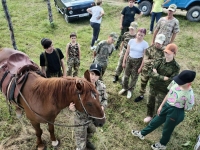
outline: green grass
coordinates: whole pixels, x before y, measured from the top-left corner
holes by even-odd
[[[68,24],[64,21],[64,17],[60,14],[56,12],[54,5],[53,0],[51,2],[53,12],[54,28],[52,28],[48,21],[47,6],[46,2],[42,0],[16,0],[14,1],[8,0],[7,3],[11,17],[15,34],[15,37],[18,49],[28,54],[32,60],[39,64],[39,56],[43,49],[40,44],[40,40],[45,37],[52,39],[54,46],[60,48],[65,55],[65,46],[69,41],[69,33],[76,32],[78,36],[78,41],[81,46],[81,64],[79,77],[82,77],[84,72],[89,66],[93,59],[90,49],[90,43],[92,34],[92,30],[89,23],[89,19],[84,19]],[[138,96],[140,82],[139,79],[133,96],[129,101],[123,96],[118,96],[118,92],[122,87],[118,84],[113,84],[112,80],[118,60],[118,50],[112,54],[104,79],[104,83],[106,84],[109,97],[106,113],[107,122],[102,128],[98,128],[93,140],[98,150],[149,150],[152,143],[160,139],[162,131],[162,126],[147,136],[145,140],[141,141],[130,134],[131,129],[141,129],[146,126],[143,122],[146,112],[146,99],[148,92],[145,96],[145,100],[139,103],[133,101],[136,96]],[[200,80],[199,69],[200,71],[199,56],[200,39],[199,28],[199,23],[195,23],[187,21],[184,16],[177,15],[175,16],[180,22],[180,31],[175,41],[179,48],[176,58],[181,67],[181,70],[188,69],[196,70],[197,74],[195,81],[192,85],[194,89],[196,100],[196,104],[193,110],[186,113],[185,119],[181,124],[177,126],[168,145],[168,150],[192,150],[195,143],[196,138],[200,131],[200,113],[199,98],[200,94],[199,90]],[[10,117],[6,101],[1,95],[0,97],[0,149],[35,150],[35,145],[36,137],[29,121],[25,116],[22,119],[22,123],[15,117],[14,112]],[[109,33],[114,31],[120,33],[119,27],[120,13],[124,5],[111,5],[104,2],[103,7],[106,13],[103,19],[100,34],[100,39],[107,39]],[[74,146],[73,129],[64,127],[56,127],[55,133],[61,141],[61,145],[59,149],[66,150],[73,150]],[[0,41],[0,47],[12,47],[10,39],[10,35],[2,6],[0,8],[0,16],[1,20],[0,25],[1,36]],[[67,124],[73,123],[72,114],[65,110],[57,117],[57,120]],[[138,20],[139,27],[144,27],[149,29],[150,17],[143,17]],[[44,133],[43,138],[47,143],[48,149],[52,149],[50,140],[46,125],[42,125]],[[146,35],[145,40],[151,43],[152,35]],[[187,147],[180,146],[190,140],[191,144]]]

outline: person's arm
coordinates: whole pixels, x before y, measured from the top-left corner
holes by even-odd
[[[155,30],[153,34],[152,42],[151,45],[155,44],[155,39],[158,32],[158,30]]]
[[[162,7],[169,2],[170,2],[170,0],[166,0],[162,5]]]
[[[120,20],[120,29],[123,29],[123,23],[124,15],[122,13]]]
[[[90,14],[92,14],[92,12],[91,8],[88,8],[86,11]]]
[[[79,61],[81,57],[81,52],[80,45],[78,43],[78,47],[79,57]]]
[[[61,67],[63,71],[63,77],[66,77],[66,69],[64,63],[64,59],[59,60],[61,61]]]
[[[68,62],[68,54],[69,44],[67,44],[66,49],[66,59]]]
[[[97,18],[98,21],[103,15],[104,17],[104,13],[105,14],[103,9],[102,9],[99,16]]]
[[[171,38],[170,43],[173,43],[175,38],[177,34],[178,33],[173,33]]]
[[[130,45],[128,43],[127,48],[127,49],[123,59],[123,63],[122,66],[124,69],[126,65],[126,61],[130,51]]]
[[[41,71],[46,77],[46,71],[45,66],[41,66]]]
[[[69,109],[74,112],[76,111],[76,108],[74,103],[72,101],[69,106]]]
[[[160,106],[159,107],[157,111],[157,112],[158,117],[160,113],[164,104],[166,103],[168,94],[167,94],[164,99]]]

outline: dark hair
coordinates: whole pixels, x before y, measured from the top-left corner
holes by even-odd
[[[102,4],[102,0],[97,0],[96,3],[96,5],[101,5]]]
[[[50,39],[44,38],[41,40],[41,45],[46,49],[47,49],[51,46],[52,42]]]
[[[77,37],[76,33],[74,32],[73,31],[70,35],[70,39],[72,37]]]
[[[144,28],[140,28],[139,30],[138,28],[138,32],[144,33],[146,36],[146,29]]]

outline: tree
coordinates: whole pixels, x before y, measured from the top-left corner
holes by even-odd
[[[5,13],[6,19],[7,19],[10,32],[10,35],[12,43],[14,49],[17,50],[17,46],[15,40],[13,28],[11,18],[9,14],[8,8],[6,2],[6,0],[2,0],[2,5]]]
[[[47,0],[47,4],[49,17],[50,24],[54,23],[53,22],[53,18],[52,13],[50,0]]]

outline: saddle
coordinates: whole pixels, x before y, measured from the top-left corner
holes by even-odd
[[[12,101],[17,104],[18,104],[18,97],[21,90],[23,86],[27,79],[29,71],[33,71],[38,72],[39,70],[39,66],[30,60],[28,56],[22,53],[13,53],[6,59],[5,59],[1,62],[0,63],[0,89],[7,99],[8,100],[11,102]]]

